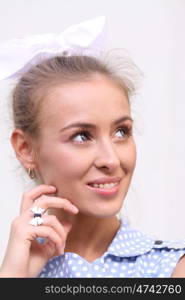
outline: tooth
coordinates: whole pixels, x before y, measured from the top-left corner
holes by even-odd
[[[102,188],[106,189],[107,188],[111,188],[117,185],[117,183],[107,183],[103,184],[92,184],[92,186],[98,188]]]
[[[105,189],[106,188],[109,188],[113,186],[110,184],[104,184]]]

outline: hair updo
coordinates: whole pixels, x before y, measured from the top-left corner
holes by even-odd
[[[101,59],[86,55],[75,55],[69,56],[63,55],[65,56],[58,56],[43,60],[42,62],[32,67],[21,76],[12,93],[12,108],[14,127],[23,131],[33,137],[37,137],[39,134],[39,116],[41,109],[40,109],[45,97],[51,88],[63,84],[84,81],[88,81],[93,78],[94,75],[102,75],[106,77],[122,88],[127,95],[129,100],[130,96],[134,94],[136,90],[136,82],[138,78],[139,70],[138,68],[130,58],[126,57],[117,57],[117,59],[111,66],[111,61],[108,57],[108,55]]]

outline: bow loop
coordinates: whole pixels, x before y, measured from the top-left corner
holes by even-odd
[[[21,73],[23,73],[36,64],[40,63],[44,59],[56,56],[57,55],[77,55],[79,54],[97,56],[104,50],[106,37],[105,26],[105,17],[104,16],[89,20],[76,25],[71,26],[59,34],[53,34],[51,33],[39,35],[28,36],[24,38],[14,39],[8,41],[4,43],[0,44],[0,80],[8,79],[10,78],[17,79]]]

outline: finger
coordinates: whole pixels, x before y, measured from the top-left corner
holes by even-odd
[[[56,216],[52,215],[50,215],[42,217],[44,223],[42,223],[46,226],[49,226],[55,230],[61,238],[61,239],[65,240],[66,238],[66,231],[65,231],[63,226],[59,221]]]
[[[53,229],[57,231],[59,235],[63,238],[66,238],[72,226],[72,223],[68,221],[64,220],[62,222],[58,220],[58,218],[54,215],[47,215],[46,214],[42,215],[42,217],[43,220],[45,225],[53,227]],[[33,217],[33,212],[32,214],[31,210],[28,210],[25,212],[20,216],[16,218],[18,222],[18,224],[22,224],[29,223]]]
[[[55,243],[58,250],[61,254],[61,250],[63,249],[66,238],[66,233],[65,235],[64,229],[61,228],[60,224],[57,223],[58,220],[53,216],[54,217],[51,216],[43,217],[43,221],[45,221],[42,226],[34,226],[29,223],[31,220],[30,215],[28,220],[28,210],[27,212],[17,217],[12,221],[11,228],[11,234],[18,245],[20,240],[21,241],[29,241],[31,244],[36,238],[41,237],[46,238],[46,241],[49,237],[51,241]],[[53,231],[55,233],[53,238],[51,238],[51,235]],[[43,233],[42,231],[42,227],[44,231]],[[48,234],[46,234],[47,232],[48,229]]]
[[[36,199],[33,206],[32,207],[36,206],[39,207],[43,208],[46,210],[50,208],[58,208],[63,209],[70,213],[74,213],[74,214],[79,212],[78,208],[69,201],[68,199],[51,196],[43,195],[42,196]]]
[[[41,185],[40,185],[24,193],[22,198],[20,212],[21,213],[25,210],[29,208],[32,205],[36,198],[40,197],[42,194],[46,193],[51,194],[56,192],[56,187],[48,185],[43,185],[45,184]]]
[[[65,245],[65,240],[61,239],[61,238],[57,232],[52,228],[48,226],[42,225],[41,226],[37,226],[32,229],[31,228],[30,236],[31,234],[30,239],[32,241],[39,237],[42,237],[48,239],[55,244],[56,250],[56,251],[59,255],[63,253],[64,243]],[[34,226],[30,225],[31,226],[33,227]]]

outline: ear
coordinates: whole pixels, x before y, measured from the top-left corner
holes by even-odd
[[[11,143],[14,149],[17,158],[20,162],[26,169],[31,168],[31,169],[35,168],[36,164],[34,152],[33,143],[30,137],[23,132],[23,131],[19,129],[15,129],[12,134],[11,137]]]

